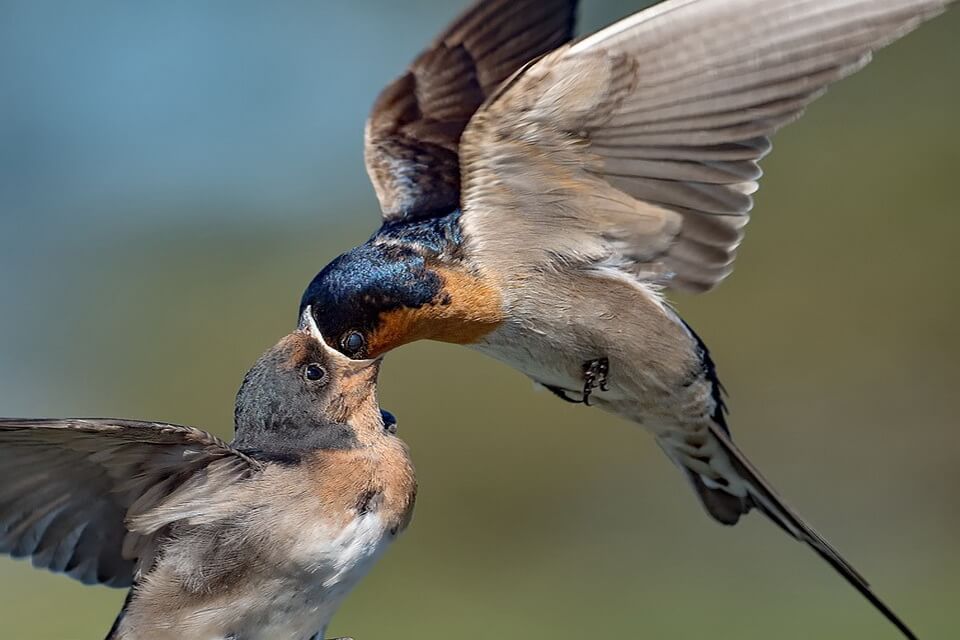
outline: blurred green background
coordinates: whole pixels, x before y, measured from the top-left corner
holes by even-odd
[[[301,289],[327,260],[364,239],[377,225],[377,206],[362,167],[361,128],[374,95],[461,7],[465,1],[265,2],[40,2],[0,1],[0,253],[0,414],[23,416],[121,416],[187,423],[230,434],[233,396],[247,366],[294,323]],[[960,352],[957,174],[960,167],[960,11],[955,11],[879,55],[872,67],[836,88],[799,123],[780,134],[735,275],[712,295],[677,300],[680,310],[711,346],[730,394],[731,424],[740,443],[792,503],[835,543],[924,638],[958,637],[955,607],[960,593],[957,383]],[[412,446],[422,487],[414,525],[343,607],[330,631],[364,640],[450,638],[896,638],[895,631],[817,558],[756,515],[725,529],[704,517],[684,481],[643,432],[602,413],[559,402],[510,369],[462,348],[421,342],[389,356],[382,377],[382,404],[399,416],[401,434]],[[79,584],[4,558],[0,562],[0,636],[16,640],[102,638],[124,593]],[[643,7],[643,1],[582,0],[582,33]]]

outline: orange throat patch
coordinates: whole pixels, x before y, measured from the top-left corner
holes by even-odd
[[[431,302],[418,308],[405,307],[381,314],[379,326],[368,341],[369,355],[375,357],[404,344],[418,340],[427,339],[459,344],[472,344],[495,329],[503,320],[502,299],[497,289],[475,275],[461,271],[442,267],[434,269],[443,281],[442,289]]]

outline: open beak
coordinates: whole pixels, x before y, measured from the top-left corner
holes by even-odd
[[[313,316],[311,306],[307,305],[301,315],[298,329],[318,342],[322,345],[326,354],[340,370],[353,374],[368,372],[372,371],[375,377],[378,372],[382,357],[371,359],[351,359],[329,345],[321,333]]]

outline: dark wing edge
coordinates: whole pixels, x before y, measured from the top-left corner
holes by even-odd
[[[259,469],[259,464],[206,431],[172,424],[104,419],[0,419],[0,552],[19,558],[30,557],[34,566],[62,573],[87,584],[127,587],[133,583],[138,569],[151,564],[157,535],[163,527],[131,526],[132,519],[161,511],[172,503],[182,504],[196,487],[220,480],[239,479]],[[177,513],[167,513],[165,523],[177,518]]]
[[[375,102],[365,131],[365,163],[386,221],[422,218],[449,212],[460,206],[459,139],[470,119],[492,92],[522,66],[572,40],[578,0],[482,0],[471,7],[448,27],[429,48],[416,58],[406,73],[386,87]]]

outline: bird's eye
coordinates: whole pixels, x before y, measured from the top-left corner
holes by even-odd
[[[317,382],[325,378],[326,372],[324,368],[320,365],[315,363],[311,363],[304,368],[304,378],[308,381],[313,382]]]
[[[365,346],[365,339],[358,331],[352,331],[345,336],[342,341],[342,345],[345,351],[349,355],[358,355]]]

